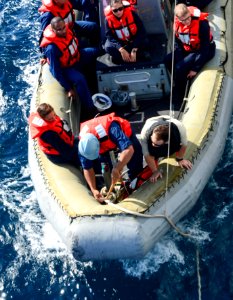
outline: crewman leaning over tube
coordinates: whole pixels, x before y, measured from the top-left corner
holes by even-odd
[[[141,146],[136,136],[132,131],[130,124],[127,120],[118,117],[113,113],[107,115],[98,117],[87,121],[81,124],[80,132],[79,151],[81,164],[84,171],[84,176],[92,192],[95,199],[100,202],[103,202],[102,196],[96,186],[95,172],[94,169],[95,160],[100,159],[104,160],[107,159],[111,168],[111,163],[109,157],[109,151],[119,149],[120,153],[118,157],[118,160],[112,169],[111,175],[112,179],[112,184],[115,184],[121,177],[121,173],[126,164],[128,168],[128,173],[130,180],[134,179],[142,170],[143,166],[143,159]]]
[[[185,153],[187,145],[186,129],[182,123],[176,119],[170,117],[165,115],[166,116],[160,116],[149,118],[146,122],[142,129],[140,142],[141,142],[143,154],[148,165],[152,172],[152,176],[150,178],[150,182],[156,182],[160,178],[162,178],[162,174],[158,168],[158,159],[162,157],[166,157],[176,153],[176,160],[178,164],[181,168],[185,168],[189,170],[192,168],[192,163],[188,160],[184,158]],[[170,142],[168,141],[170,136]],[[168,153],[168,149],[170,150]]]
[[[41,103],[38,107],[36,112],[32,112],[29,117],[29,127],[32,139],[37,139],[40,148],[50,160],[54,163],[66,163],[71,164],[77,167],[80,167],[80,161],[78,155],[78,140],[75,140],[73,134],[66,121],[57,116],[52,106],[46,103]]]

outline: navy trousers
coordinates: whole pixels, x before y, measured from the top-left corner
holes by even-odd
[[[187,52],[183,50],[183,49],[179,47],[174,52],[174,79],[175,87],[174,91],[176,95],[182,98],[183,98],[186,84],[187,80],[187,76],[190,70],[196,70],[195,66],[197,65],[197,60],[201,54],[198,52]],[[204,64],[214,57],[215,53],[215,45],[214,41],[206,54],[205,52],[205,58],[202,62],[204,67]],[[165,58],[165,64],[168,70],[171,72],[172,66],[172,53],[169,53]]]

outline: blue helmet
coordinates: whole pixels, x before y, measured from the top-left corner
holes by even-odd
[[[96,136],[90,133],[85,133],[81,138],[79,142],[78,149],[80,154],[86,158],[90,160],[94,160],[98,158],[99,154],[100,146],[100,144]]]

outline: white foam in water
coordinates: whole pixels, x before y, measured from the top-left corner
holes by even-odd
[[[199,242],[211,241],[210,234],[211,233],[200,229],[199,226],[199,224],[192,224],[192,226],[191,228],[187,228],[187,231],[190,235],[191,239],[195,239],[193,240],[196,244],[196,242],[201,243]]]
[[[231,213],[233,204],[232,202],[230,205],[224,207],[217,216],[216,218],[220,220],[221,221],[222,221]]]
[[[122,261],[124,270],[125,270],[126,274],[140,279],[142,275],[146,277],[150,277],[150,275],[158,271],[161,265],[168,261],[172,259],[175,263],[184,264],[184,258],[183,254],[177,247],[174,241],[165,239],[161,242],[158,242],[155,247],[154,250],[147,254],[145,258],[137,261],[125,260]]]
[[[52,227],[40,212],[36,197],[34,190],[30,192],[32,187],[32,183],[29,177],[30,172],[28,167],[23,166],[17,180],[7,179],[3,181],[3,187],[0,191],[0,197],[3,203],[4,209],[8,214],[12,222],[11,224],[7,224],[6,230],[1,232],[4,234],[3,241],[4,245],[12,243],[15,251],[15,254],[9,262],[4,274],[0,275],[0,300],[3,299],[4,282],[4,278],[14,286],[15,281],[20,275],[20,271],[26,264],[30,265],[31,278],[36,278],[37,273],[44,264],[47,265],[51,275],[51,280],[57,281],[56,275],[57,263],[59,260],[63,270],[61,274],[69,274],[69,279],[74,281],[79,277],[85,278],[83,270],[87,267],[91,267],[93,263],[79,263],[70,255],[65,247]],[[30,189],[25,192],[21,192],[25,189]],[[14,232],[13,237],[10,232]],[[1,235],[0,240],[2,240]]]
[[[3,113],[6,108],[6,102],[3,95],[3,91],[4,90],[0,89],[0,115]]]
[[[6,131],[7,127],[7,125],[6,121],[2,118],[1,117],[1,116],[4,112],[6,108],[7,102],[3,95],[3,91],[4,90],[0,89],[0,128],[1,134]]]
[[[41,242],[42,242],[45,248],[50,249],[55,249],[59,247],[61,251],[62,250],[66,250],[66,248],[64,244],[62,242],[56,231],[55,231],[50,223],[46,222],[42,228],[43,234]]]

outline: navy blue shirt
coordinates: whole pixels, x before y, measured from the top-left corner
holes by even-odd
[[[109,138],[112,142],[116,144],[120,151],[121,152],[129,147],[132,143],[130,139],[125,135],[120,126],[118,123],[113,121],[110,126],[109,129]],[[79,156],[82,168],[87,170],[93,168],[93,161],[91,160],[89,160],[79,154]]]

